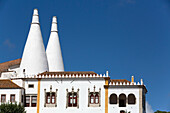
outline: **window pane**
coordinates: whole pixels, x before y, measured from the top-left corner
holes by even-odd
[[[97,96],[95,99],[95,102],[96,104],[99,103],[99,100]]]
[[[95,97],[91,96],[91,103],[94,103],[94,98]]]
[[[72,103],[73,99],[70,99],[70,102],[72,105],[73,101]]]
[[[47,96],[47,103],[50,103],[50,96]]]
[[[36,107],[37,100],[37,96],[32,96],[32,100],[31,105],[32,107]]]
[[[55,103],[55,96],[52,96],[52,103]]]
[[[2,103],[6,102],[6,95],[1,95],[1,102],[4,102]]]
[[[26,107],[29,107],[30,105],[30,96],[26,96]]]
[[[76,102],[76,99],[73,99],[73,104],[77,103]]]
[[[11,95],[10,100],[11,98],[10,102],[15,102],[15,95]]]

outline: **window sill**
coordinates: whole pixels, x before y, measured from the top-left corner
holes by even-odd
[[[100,105],[98,104],[89,104],[89,107],[100,107]]]
[[[46,107],[56,107],[56,104],[45,104]]]

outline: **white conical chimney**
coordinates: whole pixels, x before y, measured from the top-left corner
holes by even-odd
[[[46,51],[48,61],[49,67],[49,71],[64,71],[64,67],[62,55],[60,45],[58,34],[57,25],[57,19],[55,15],[52,20],[51,32],[49,40]]]
[[[38,11],[37,9],[34,9],[34,12],[30,29],[27,40],[25,46],[21,62],[20,67],[20,76],[27,75],[33,75],[44,72],[49,70],[48,65],[47,57],[46,54],[44,46],[41,32],[40,27]]]

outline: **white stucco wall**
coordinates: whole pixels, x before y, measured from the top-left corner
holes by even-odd
[[[10,96],[11,94],[15,94],[15,100],[18,104],[21,100],[21,90],[23,89],[0,89],[0,98],[2,94],[5,94],[6,96],[6,103],[8,103],[9,102],[10,104]],[[1,97],[0,99],[0,104],[1,102]]]
[[[118,98],[120,94],[124,94],[126,95],[126,99],[127,98],[129,94],[134,94],[136,98],[136,104],[132,105],[130,105],[126,104],[126,107],[119,107],[119,103],[115,104],[110,104],[109,102],[109,106],[108,104],[109,108],[108,113],[120,113],[121,110],[124,110],[126,113],[126,111],[132,113],[139,113],[139,88],[109,88],[108,99],[112,93],[116,94]]]
[[[45,113],[49,112],[54,113],[52,112],[65,113],[69,113],[67,112],[74,113],[104,113],[105,107],[105,92],[104,88],[105,80],[103,79],[81,79],[74,79],[69,78],[65,79],[41,79],[40,88],[40,113]],[[101,89],[101,106],[99,107],[88,107],[88,88],[90,88],[90,92],[93,92],[94,90],[94,86],[97,88],[95,88],[98,93],[100,87]],[[67,107],[66,109],[66,89],[68,89],[68,92],[71,92],[73,87],[75,92],[77,92],[77,89],[79,89],[79,108],[75,107]],[[45,100],[44,89],[46,89],[46,92],[49,92],[52,85],[52,91],[56,93],[56,89],[58,89],[57,94],[57,107],[44,107]],[[37,80],[31,81],[29,80],[28,82],[26,79],[25,86],[26,90],[26,94],[37,94],[37,90],[38,86]],[[32,107],[26,107],[27,113],[32,113],[36,112],[36,109]],[[32,89],[28,88],[28,84],[34,84],[34,89]],[[31,109],[32,108],[34,109]]]

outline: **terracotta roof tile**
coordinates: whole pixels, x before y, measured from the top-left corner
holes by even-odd
[[[120,84],[120,82],[123,83],[127,84],[129,82],[130,85],[131,82],[127,80],[125,79],[112,79],[110,80],[113,85],[113,82],[116,83]]]
[[[0,63],[0,73],[3,71],[7,71],[9,67],[15,65],[19,65],[21,63],[21,59],[15,59],[17,60],[7,61],[9,62]]]
[[[20,89],[22,88],[10,80],[0,80],[0,89]]]

